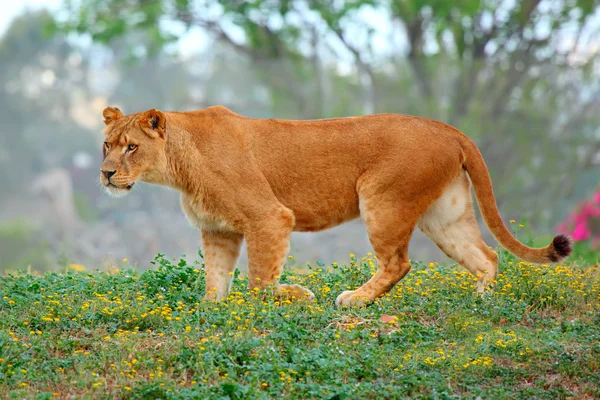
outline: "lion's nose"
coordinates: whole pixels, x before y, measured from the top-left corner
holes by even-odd
[[[117,172],[115,171],[111,171],[101,170],[101,171],[108,180],[110,180],[110,178]]]

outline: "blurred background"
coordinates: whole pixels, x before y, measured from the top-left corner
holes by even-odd
[[[597,0],[465,0],[457,2],[437,0],[246,0],[22,0],[3,3],[0,31],[0,271],[27,269],[39,271],[63,269],[72,264],[103,269],[126,262],[147,269],[156,253],[195,258],[200,247],[200,234],[189,226],[179,207],[177,192],[142,184],[124,198],[116,199],[106,196],[97,181],[101,157],[103,108],[111,104],[129,113],[151,108],[167,110],[192,110],[220,104],[246,116],[305,119],[393,112],[429,117],[454,125],[475,140],[488,162],[502,216],[544,241],[558,230],[568,231],[592,249],[596,244],[594,222],[600,215],[598,190],[600,155],[600,10]],[[357,221],[319,234],[293,234],[291,252],[297,263],[344,261],[350,252],[362,255],[371,249],[362,223]],[[446,258],[419,232],[412,241],[411,258],[426,261],[442,261]],[[486,229],[488,244],[495,245]]]

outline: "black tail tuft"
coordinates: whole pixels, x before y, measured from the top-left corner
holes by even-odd
[[[552,262],[556,262],[569,256],[572,250],[572,241],[570,237],[564,234],[560,234],[555,237],[552,242],[552,246],[554,250],[553,254],[550,257]]]

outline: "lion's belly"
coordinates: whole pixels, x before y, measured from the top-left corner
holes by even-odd
[[[357,213],[349,213],[344,215],[338,214],[334,214],[327,216],[320,215],[314,219],[306,218],[310,215],[301,215],[300,217],[296,213],[296,223],[294,227],[294,231],[301,232],[315,232],[331,228],[359,217],[360,213],[356,212]]]
[[[316,195],[311,197],[297,198],[292,199],[288,198],[280,198],[280,201],[294,212],[295,220],[294,230],[305,232],[318,231],[334,227],[343,223],[359,217],[358,197],[354,191],[350,193],[335,193],[334,195],[325,197]]]

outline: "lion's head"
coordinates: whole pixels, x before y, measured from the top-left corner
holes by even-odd
[[[103,111],[104,121],[106,125],[104,132],[106,136],[103,146],[103,154],[104,158],[101,168],[100,180],[110,194],[117,196],[122,196],[129,192],[138,180],[153,183],[164,183],[166,175],[166,163],[165,146],[166,124],[165,115],[160,111],[154,109],[144,112],[125,116],[118,108],[108,107]]]

